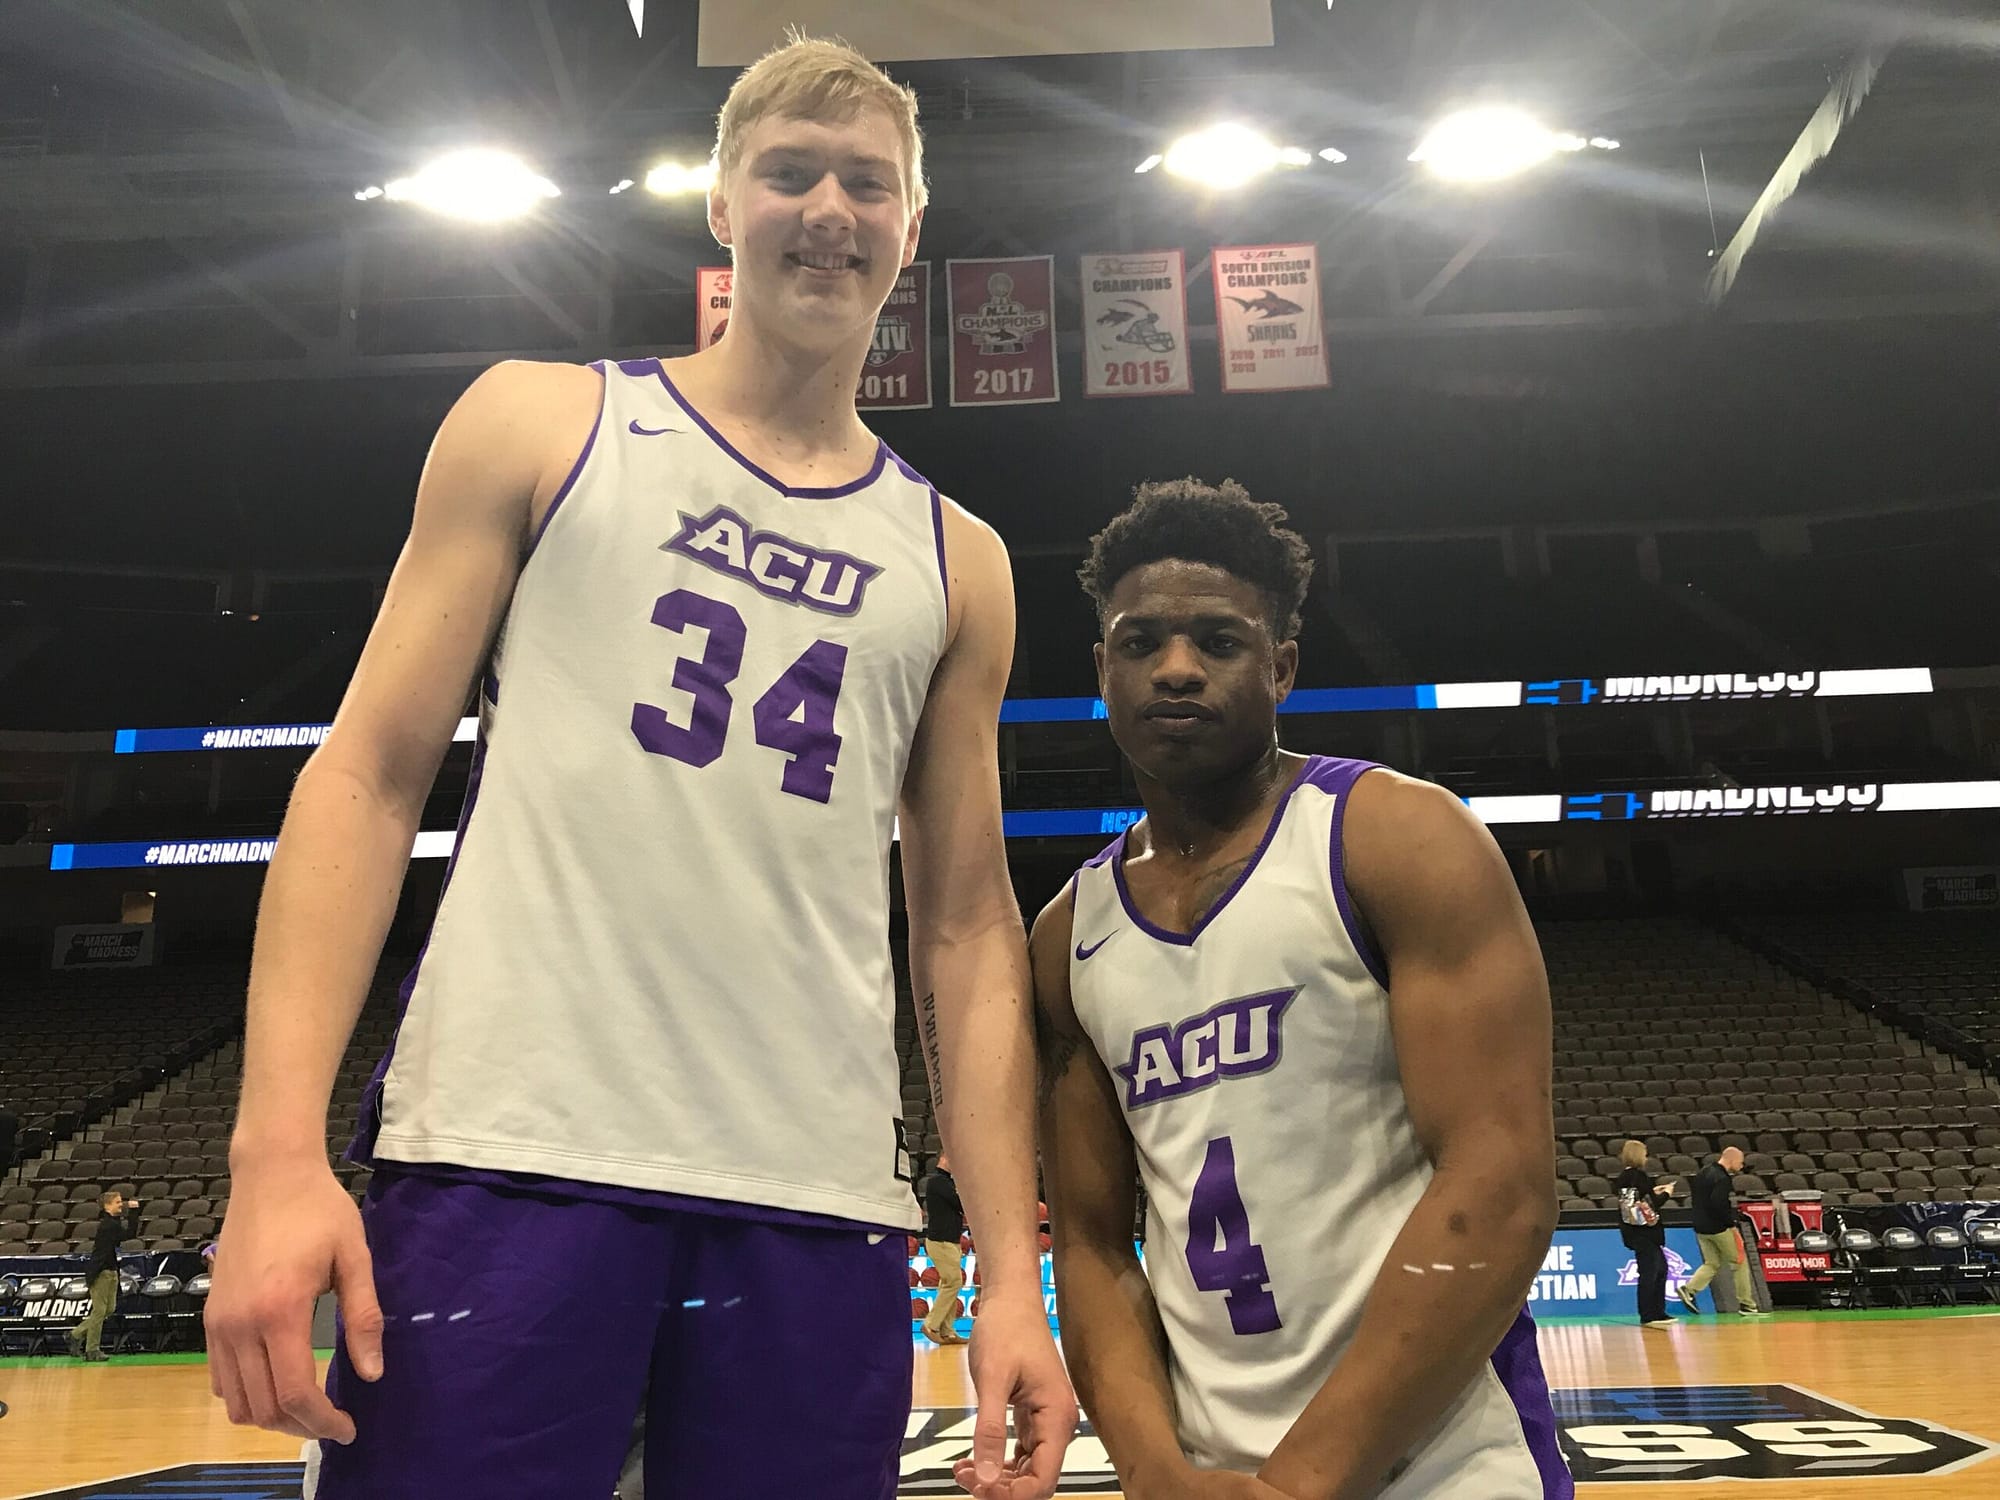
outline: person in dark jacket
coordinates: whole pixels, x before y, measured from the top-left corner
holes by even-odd
[[[104,1193],[99,1200],[102,1212],[96,1226],[92,1255],[85,1275],[90,1289],[90,1309],[80,1326],[67,1337],[70,1353],[95,1363],[109,1359],[101,1350],[103,1325],[116,1304],[118,1289],[118,1252],[123,1241],[138,1234],[139,1200],[127,1200],[116,1190]]]
[[[1742,1169],[1744,1158],[1741,1150],[1731,1145],[1696,1175],[1691,1194],[1693,1224],[1704,1264],[1678,1290],[1678,1297],[1690,1311],[1699,1312],[1695,1299],[1726,1266],[1731,1269],[1738,1311],[1742,1316],[1764,1316],[1757,1303],[1746,1260],[1737,1237],[1732,1193],[1734,1176]]]
[[[1640,1320],[1645,1327],[1661,1328],[1673,1326],[1665,1307],[1667,1273],[1664,1216],[1667,1201],[1678,1191],[1674,1182],[1667,1179],[1656,1180],[1645,1170],[1648,1154],[1645,1143],[1629,1139],[1621,1149],[1620,1158],[1624,1170],[1615,1182],[1620,1202],[1621,1237],[1627,1249],[1635,1255],[1638,1269],[1637,1303]]]
[[[924,1235],[928,1254],[940,1277],[930,1314],[923,1324],[923,1333],[935,1343],[945,1346],[970,1342],[955,1331],[952,1313],[964,1284],[962,1264],[961,1237],[965,1228],[964,1213],[947,1154],[941,1151],[935,1166],[924,1185],[926,1220]]]

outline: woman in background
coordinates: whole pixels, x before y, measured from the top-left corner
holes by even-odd
[[[1644,1170],[1649,1156],[1644,1142],[1628,1139],[1621,1148],[1620,1159],[1624,1169],[1615,1183],[1619,1194],[1621,1235],[1626,1248],[1634,1253],[1638,1267],[1637,1305],[1640,1320],[1645,1327],[1662,1328],[1673,1326],[1665,1308],[1666,1280],[1664,1201],[1676,1192],[1676,1184],[1671,1179],[1654,1182]]]

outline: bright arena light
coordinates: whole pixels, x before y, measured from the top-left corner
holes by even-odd
[[[521,216],[561,192],[555,185],[513,154],[484,148],[454,152],[428,163],[416,175],[391,181],[385,191],[390,201],[409,202],[444,215],[479,222],[495,222]]]
[[[1280,150],[1261,134],[1240,124],[1223,123],[1186,135],[1174,142],[1165,155],[1165,168],[1170,174],[1216,188],[1237,187],[1267,172],[1280,163]]]
[[[673,162],[664,162],[652,168],[647,174],[644,185],[649,192],[662,196],[671,196],[695,193],[706,193],[713,185],[715,178],[715,168],[712,161],[689,167]]]
[[[1484,107],[1458,111],[1434,125],[1410,158],[1445,180],[1468,182],[1490,182],[1513,176],[1542,163],[1563,146],[1564,139],[1521,110],[1504,107]]]
[[[1164,159],[1163,154],[1153,153],[1144,158],[1134,169],[1136,175],[1147,173],[1160,166]]]

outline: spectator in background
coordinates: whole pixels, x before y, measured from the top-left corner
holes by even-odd
[[[1734,1175],[1742,1170],[1744,1158],[1741,1149],[1731,1145],[1696,1175],[1691,1193],[1693,1223],[1704,1264],[1678,1288],[1678,1297],[1691,1312],[1699,1312],[1695,1299],[1726,1266],[1731,1268],[1738,1311],[1742,1316],[1764,1316],[1756,1300],[1743,1250],[1737,1238],[1732,1191]]]
[[[958,1190],[949,1168],[949,1154],[941,1151],[933,1169],[924,1182],[925,1242],[928,1255],[938,1272],[939,1282],[930,1313],[923,1325],[924,1334],[940,1347],[970,1343],[956,1332],[952,1313],[964,1283],[961,1240],[966,1224]]]
[[[1634,1253],[1638,1269],[1637,1299],[1639,1318],[1644,1326],[1658,1328],[1673,1326],[1665,1310],[1666,1277],[1664,1208],[1676,1191],[1676,1184],[1667,1178],[1655,1182],[1645,1170],[1648,1154],[1645,1143],[1627,1139],[1619,1155],[1624,1170],[1616,1181],[1620,1202],[1621,1236],[1627,1249]]]
[[[80,1326],[67,1337],[70,1353],[93,1363],[108,1360],[101,1347],[103,1325],[116,1304],[118,1292],[118,1252],[123,1241],[138,1234],[139,1200],[126,1200],[118,1190],[104,1192],[100,1199],[102,1213],[96,1227],[93,1251],[86,1274],[90,1292],[90,1309]]]

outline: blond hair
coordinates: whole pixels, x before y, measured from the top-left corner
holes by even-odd
[[[1642,1166],[1647,1158],[1647,1148],[1642,1142],[1635,1140],[1627,1140],[1622,1146],[1619,1159],[1622,1166],[1629,1169]]]
[[[918,101],[914,90],[895,82],[853,47],[838,38],[814,38],[792,28],[785,41],[747,68],[734,83],[719,115],[715,153],[718,179],[725,179],[740,165],[744,144],[756,123],[768,116],[849,123],[867,108],[880,109],[889,115],[901,140],[906,169],[905,198],[913,212],[924,208],[929,197],[923,171],[923,144],[918,122]]]

